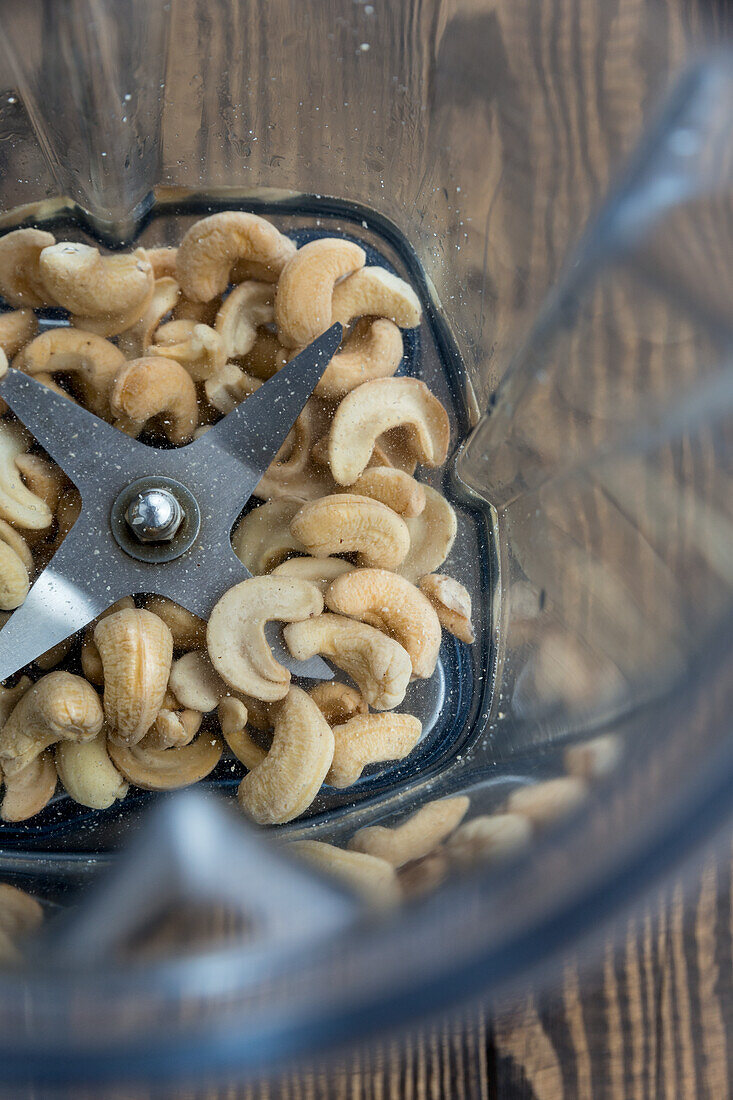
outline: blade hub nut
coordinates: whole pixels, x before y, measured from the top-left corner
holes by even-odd
[[[130,503],[125,514],[126,521],[136,538],[142,543],[168,542],[174,538],[184,518],[183,509],[174,495],[166,489],[153,487],[142,490]]]

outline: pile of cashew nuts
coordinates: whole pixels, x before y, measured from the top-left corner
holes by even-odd
[[[211,773],[226,750],[246,768],[237,796],[244,813],[262,826],[288,822],[307,811],[322,785],[349,788],[371,764],[402,760],[422,736],[419,718],[398,711],[411,680],[434,675],[443,630],[472,643],[471,598],[461,583],[439,571],[456,537],[456,515],[441,493],[414,478],[417,466],[439,467],[449,454],[450,428],[446,410],[421,380],[396,376],[403,354],[402,330],[420,324],[421,304],[409,284],[381,267],[368,266],[360,245],[334,236],[297,247],[270,222],[250,213],[225,211],[192,224],[178,246],[104,255],[90,245],[58,241],[38,228],[15,230],[0,239],[0,292],[11,310],[0,315],[0,369],[11,363],[130,434],[185,444],[238,404],[336,320],[344,325],[345,339],[255,493],[263,502],[244,516],[233,533],[233,546],[254,577],[225,592],[206,623],[164,598],[139,596],[122,600],[79,636],[57,646],[10,687],[0,687],[0,818],[9,822],[25,821],[46,806],[60,783],[83,806],[102,809],[125,797],[129,785],[162,791],[195,783]],[[79,515],[79,495],[59,468],[34,450],[32,440],[6,408],[0,423],[0,610],[9,614],[23,602],[35,572],[45,565]],[[302,690],[273,655],[264,633],[268,620],[282,621],[286,643],[295,659],[324,655],[350,679]],[[37,310],[50,306],[65,309],[69,323],[38,333]]]

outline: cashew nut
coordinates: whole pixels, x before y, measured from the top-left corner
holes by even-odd
[[[397,574],[383,569],[359,569],[335,579],[325,594],[325,603],[331,611],[365,622],[393,637],[400,643],[410,656],[413,677],[429,678],[435,670],[441,643],[441,626],[436,612],[428,599],[413,584]]]
[[[41,678],[21,697],[0,732],[0,765],[7,781],[25,768],[48,747],[61,740],[87,741],[95,737],[102,727],[103,715],[99,699],[92,686],[82,678],[63,671],[53,671]]]
[[[206,651],[199,649],[190,651],[173,662],[169,680],[169,687],[180,704],[185,708],[205,713],[213,711],[228,691],[227,686],[213,667]]]
[[[267,380],[286,365],[290,357],[288,350],[283,347],[275,334],[264,330],[258,332],[256,340],[250,351],[242,358],[242,365],[248,373],[262,380]]]
[[[176,274],[176,270],[177,248],[164,246],[145,250],[147,258],[152,267],[154,278],[158,280],[165,278],[175,278]]]
[[[32,686],[32,682],[29,677],[24,675],[18,681],[13,687],[4,687],[0,684],[0,730],[2,729],[12,711],[20,700]]]
[[[226,352],[222,338],[214,329],[207,325],[187,320],[173,320],[159,327],[154,336],[154,342],[147,349],[148,355],[156,355],[175,360],[186,370],[194,382],[204,381],[220,372],[224,367],[226,360]]]
[[[349,572],[354,568],[349,562],[338,558],[326,558],[299,557],[287,559],[271,571],[271,576],[287,576],[294,577],[309,581],[317,585],[323,594],[335,578]]]
[[[408,714],[367,714],[357,716],[333,729],[334,741],[333,762],[326,778],[327,783],[338,788],[349,787],[359,779],[365,766],[375,763],[402,760],[415,748],[421,736],[422,726],[420,720]]]
[[[171,600],[164,597],[154,595],[147,598],[145,602],[146,609],[157,615],[170,628],[173,638],[174,648],[187,650],[201,648],[206,645],[206,621],[200,618]]]
[[[410,447],[421,463],[433,466],[441,465],[446,459],[450,437],[450,426],[446,410],[424,382],[409,377],[378,379],[364,383],[346,395],[334,414],[329,437],[329,461],[334,478],[341,485],[351,485],[366,468],[378,438],[383,433],[399,426],[410,426]]]
[[[331,495],[305,504],[292,520],[290,530],[310,554],[319,558],[341,553],[357,552],[360,565],[396,569],[405,558],[410,547],[409,534],[405,521],[381,502],[362,496],[344,493]]]
[[[436,611],[442,627],[468,645],[474,642],[475,637],[471,621],[471,598],[466,588],[449,575],[431,573],[422,577],[419,582],[419,588],[431,602]]]
[[[402,702],[412,671],[409,654],[399,643],[368,624],[333,614],[323,614],[306,621],[290,623],[282,632],[292,655],[300,661],[321,653],[343,670],[356,682],[363,697],[376,710],[389,710]]]
[[[222,733],[232,753],[250,771],[263,762],[268,753],[254,741],[246,728],[248,709],[241,700],[232,696],[227,696],[219,702],[218,713]]]
[[[227,362],[216,373],[207,378],[204,383],[204,391],[207,403],[218,411],[225,415],[232,411],[239,403],[258,389],[262,383],[261,379],[254,378],[242,370],[234,363]]]
[[[241,701],[246,705],[247,713],[247,722],[253,728],[259,731],[271,731],[273,727],[272,713],[276,704],[263,701],[250,696],[241,696]]]
[[[283,497],[296,498],[304,501],[314,499],[331,491],[335,487],[329,473],[314,470],[311,460],[312,444],[324,426],[326,415],[320,402],[310,399],[304,407],[275,457],[255,489],[253,494],[262,498]]]
[[[423,857],[433,851],[458,827],[469,807],[469,797],[459,796],[427,803],[398,827],[392,828],[377,826],[362,828],[351,837],[348,844],[349,849],[380,857],[396,868]]]
[[[304,545],[291,533],[290,524],[303,505],[300,500],[273,499],[253,509],[240,520],[233,533],[232,544],[235,553],[252,575],[259,575],[267,572],[279,563],[293,551],[304,552]]]
[[[148,350],[153,340],[153,336],[164,317],[174,309],[180,295],[180,288],[174,278],[156,276],[151,300],[141,318],[130,328],[121,333],[118,339],[118,345],[129,360],[143,356]]]
[[[417,465],[417,460],[410,446],[410,427],[399,427],[389,430],[378,437],[366,468],[377,467],[383,467],[399,469],[411,476],[414,475]]]
[[[350,685],[333,681],[324,681],[309,690],[309,694],[331,726],[342,724],[358,714],[364,714],[368,712],[367,704],[357,689]]]
[[[154,285],[153,269],[142,248],[131,253],[103,255],[94,247],[80,243],[62,242],[43,249],[39,261],[40,273],[47,291],[60,305],[69,310],[77,327],[105,336],[116,335],[135,324],[144,313],[152,297]]]
[[[336,285],[333,292],[331,323],[339,322],[346,327],[353,319],[367,316],[387,318],[401,328],[413,328],[420,324],[422,312],[421,304],[414,290],[404,280],[380,267],[372,266],[362,268]]]
[[[99,620],[93,634],[102,662],[104,681],[104,712],[110,728],[110,738],[128,745],[136,745],[149,730],[162,706],[168,683],[172,659],[173,640],[170,630],[156,614],[142,609],[122,609]]]
[[[593,779],[608,775],[617,765],[621,756],[622,742],[616,734],[605,734],[568,747],[564,754],[564,764],[569,775],[585,779]]]
[[[121,610],[135,608],[134,600],[128,596],[119,600],[104,612],[85,629],[82,638],[81,651],[80,655],[83,674],[90,682],[98,686],[102,686],[104,682],[104,673],[101,659],[93,636],[96,625],[103,619]]]
[[[403,352],[403,342],[399,328],[389,320],[364,318],[357,323],[348,338],[327,366],[314,392],[321,397],[339,399],[361,384],[369,380],[393,376],[401,363]]]
[[[47,504],[24,485],[16,465],[16,457],[26,453],[28,448],[25,436],[19,425],[6,421],[0,421],[0,518],[20,527],[38,530],[49,527],[54,517]]]
[[[98,335],[75,328],[52,328],[41,334],[25,347],[16,363],[24,372],[37,377],[41,375],[71,374],[78,377],[84,404],[99,416],[106,417],[109,413],[109,395],[117,373],[125,364],[125,356],[114,344]]]
[[[42,251],[55,243],[55,239],[51,233],[31,228],[14,230],[0,238],[0,293],[11,306],[22,308],[37,308],[50,304],[49,295],[39,268],[39,260]]]
[[[524,815],[535,828],[541,828],[556,822],[581,805],[588,798],[589,789],[585,780],[576,776],[562,776],[520,788],[512,792],[506,802],[508,812]]]
[[[35,663],[37,667],[45,671],[53,669],[65,659],[74,647],[76,639],[72,636],[63,640],[52,647],[36,658]]]
[[[288,347],[302,347],[308,345],[332,324],[332,299],[336,281],[363,267],[366,257],[364,250],[353,242],[338,238],[323,238],[306,244],[295,253],[282,270],[278,284],[275,301],[275,318],[281,343]]]
[[[275,659],[265,636],[265,624],[272,620],[298,622],[319,614],[323,607],[323,598],[317,587],[309,582],[286,577],[268,577],[252,577],[236,585],[223,595],[212,610],[207,629],[207,644],[210,658],[217,672],[231,687],[267,702],[286,697],[291,673]]]
[[[224,301],[218,312],[214,326],[223,343],[225,354],[228,358],[243,356],[250,352],[256,341],[258,328],[274,321],[274,288],[268,284],[251,280],[242,283],[234,288]]]
[[[289,821],[303,813],[313,801],[331,764],[334,750],[334,738],[331,729],[319,709],[306,692],[292,686],[276,712],[272,745],[265,759],[254,767],[243,779],[238,790],[239,803],[246,814],[260,824],[277,824]]]
[[[218,310],[221,304],[221,298],[217,297],[208,302],[194,302],[182,293],[173,312],[173,319],[202,324],[210,327],[214,324]]]
[[[16,355],[35,335],[37,331],[37,321],[32,309],[22,309],[7,312],[0,314],[0,346],[9,359]]]
[[[4,520],[0,520],[0,610],[12,611],[24,602],[30,586],[30,576],[33,566],[33,558],[23,537]]]
[[[170,790],[190,785],[204,778],[217,766],[223,750],[220,738],[208,733],[202,733],[190,744],[179,747],[157,749],[141,744],[121,745],[110,738],[108,742],[109,755],[117,768],[132,784],[147,790]]]
[[[528,818],[520,813],[499,813],[490,815],[481,815],[461,826],[448,841],[445,850],[451,861],[463,866],[470,866],[480,863],[492,863],[505,858],[526,847],[532,836],[532,827]]]
[[[148,421],[157,418],[169,442],[179,445],[190,441],[198,421],[198,405],[195,387],[186,370],[176,360],[159,357],[149,356],[128,362],[118,374],[110,398],[110,408],[115,419],[115,426],[133,436],[139,435]]]
[[[230,280],[230,272],[236,261],[242,260],[261,268],[261,276],[270,281],[276,281],[286,263],[295,252],[294,244],[265,219],[250,213],[231,211],[215,214],[200,220],[190,227],[179,246],[176,267],[178,280],[186,296],[192,300],[206,302],[224,292]]]
[[[426,507],[419,516],[405,520],[409,532],[410,544],[409,552],[396,570],[403,576],[415,584],[423,576],[434,571],[444,562],[450,551],[457,533],[457,518],[454,510],[445,498],[430,486],[425,485]]]
[[[108,754],[106,731],[102,730],[93,740],[83,743],[64,742],[56,746],[56,766],[59,777],[67,793],[78,803],[93,809],[106,809],[116,801],[125,797],[128,789],[128,784],[114,766]]]
[[[57,511],[62,493],[70,484],[66,476],[59,466],[37,454],[27,453],[16,456],[15,463],[27,488],[46,503],[53,513]]]
[[[186,745],[191,742],[200,729],[203,716],[202,712],[192,709],[183,707],[169,690],[165,695],[164,703],[151,728],[140,743],[146,748],[161,749]]]
[[[346,851],[328,843],[314,840],[303,840],[289,843],[288,848],[317,869],[340,880],[372,905],[393,905],[399,901],[401,893],[394,868],[384,860],[357,852]]]
[[[50,751],[43,751],[22,768],[10,776],[6,774],[4,778],[5,788],[0,810],[0,819],[9,823],[18,822],[28,819],[41,811],[54,795],[57,783],[57,774],[53,756]]]
[[[424,509],[426,500],[424,487],[412,477],[399,469],[382,466],[367,468],[355,482],[351,488],[354,493],[380,501],[404,518],[413,518],[421,514]]]
[[[398,876],[400,886],[406,895],[412,898],[425,895],[434,891],[448,876],[450,872],[450,864],[443,850],[438,849],[419,860],[411,863],[401,869]]]

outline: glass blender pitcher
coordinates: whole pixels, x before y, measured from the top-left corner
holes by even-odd
[[[678,864],[728,821],[733,760],[729,731],[732,606],[730,450],[733,271],[733,61],[725,52],[703,59],[685,74],[585,233],[567,212],[563,237],[538,250],[563,165],[549,138],[537,164],[526,154],[533,99],[522,90],[522,35],[501,34],[495,7],[476,0],[406,4],[96,0],[5,0],[0,16],[9,88],[0,98],[1,232],[31,225],[108,250],[175,245],[197,219],[226,209],[262,213],[299,246],[323,236],[347,237],[415,287],[424,311],[420,328],[407,336],[401,373],[425,380],[450,413],[452,450],[447,467],[419,476],[454,505],[458,531],[444,567],[472,596],[475,639],[471,646],[446,633],[436,676],[409,689],[424,735],[409,759],[370,769],[348,790],[325,787],[307,815],[272,833],[253,830],[227,806],[241,774],[226,768],[202,786],[163,798],[132,795],[108,811],[86,811],[59,791],[43,814],[25,823],[0,825],[0,879],[40,900],[48,918],[22,966],[0,970],[0,1085],[10,1097],[31,1086],[46,1094],[240,1078],[478,996],[493,995],[583,942],[658,876]],[[412,860],[404,905],[383,911],[288,857],[281,840],[318,840],[344,848],[359,829],[400,826],[423,808],[446,799],[466,799],[465,833]],[[508,812],[529,821],[516,844],[481,843],[481,827]],[[648,48],[650,80],[664,68]]]

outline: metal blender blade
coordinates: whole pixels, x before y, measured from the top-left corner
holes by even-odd
[[[230,539],[232,525],[268,468],[341,341],[342,327],[337,323],[190,446],[169,450],[149,447],[129,437],[28,375],[11,368],[0,382],[0,396],[80,490],[83,505],[78,520],[21,605],[0,632],[0,682],[97,617],[122,596],[144,591],[167,597],[205,619],[220,596],[234,584],[251,576],[233,552]],[[142,541],[135,532],[136,502],[152,493],[167,496],[182,511],[182,521],[173,535],[160,541]],[[296,663],[280,642],[275,653],[296,675],[329,680],[334,674],[320,657]]]

